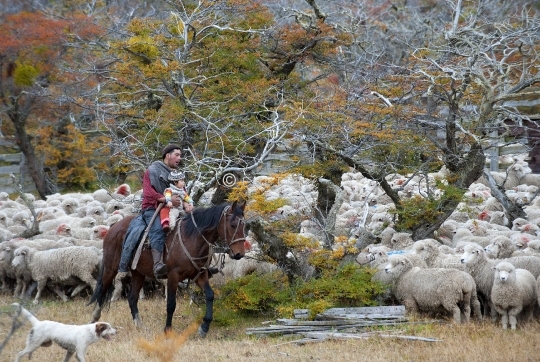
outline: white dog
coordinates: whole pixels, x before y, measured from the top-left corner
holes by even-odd
[[[102,338],[109,341],[111,335],[116,335],[116,330],[108,323],[100,322],[83,325],[68,325],[48,320],[40,321],[28,311],[17,303],[11,304],[17,308],[26,319],[30,321],[33,326],[27,338],[25,349],[18,353],[15,362],[19,362],[24,355],[29,354],[29,359],[34,351],[41,346],[48,347],[54,342],[67,351],[64,362],[68,362],[74,353],[79,362],[85,362],[84,356],[89,345],[98,341]]]

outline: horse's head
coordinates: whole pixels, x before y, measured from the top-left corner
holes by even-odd
[[[228,247],[228,252],[230,257],[237,260],[242,258],[245,254],[245,240],[246,238],[245,233],[244,210],[247,202],[241,204],[235,201],[232,205],[224,210],[222,219],[219,227],[220,233],[223,232],[222,239],[224,239]]]

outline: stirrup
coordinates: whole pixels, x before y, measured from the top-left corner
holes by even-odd
[[[158,264],[154,266],[153,270],[155,278],[158,279],[166,279],[168,270],[166,265],[162,263],[160,263],[161,265]]]

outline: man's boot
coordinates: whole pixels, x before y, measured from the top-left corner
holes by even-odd
[[[154,264],[153,266],[153,270],[154,274],[157,279],[163,279],[167,278],[167,266],[163,263],[162,256],[162,252],[156,251],[158,250],[151,249]]]

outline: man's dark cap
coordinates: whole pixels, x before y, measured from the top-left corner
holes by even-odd
[[[169,144],[163,149],[162,154],[162,159],[164,159],[166,155],[172,152],[177,149],[180,150],[181,150],[181,147],[177,145],[173,144]]]

